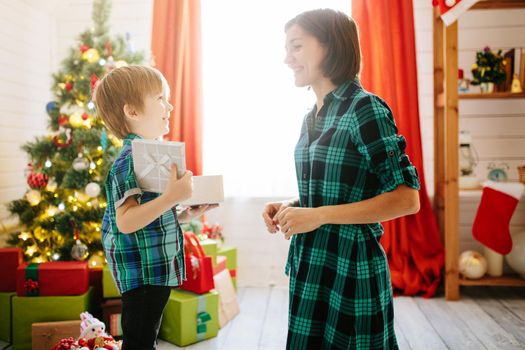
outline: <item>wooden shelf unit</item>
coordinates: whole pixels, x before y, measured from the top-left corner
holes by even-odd
[[[518,277],[508,276],[497,278],[486,277],[479,280],[466,280],[460,278],[458,266],[459,260],[459,192],[458,184],[459,170],[459,103],[459,99],[470,98],[523,98],[525,94],[513,94],[509,93],[458,95],[458,21],[446,27],[440,17],[438,8],[434,8],[433,30],[434,72],[434,163],[435,189],[434,204],[438,225],[445,242],[445,299],[450,300],[458,300],[460,296],[460,285],[468,286],[473,285],[486,285],[525,286],[524,280]],[[485,0],[475,4],[471,9],[525,9],[525,0]]]
[[[517,98],[515,99],[525,98],[525,93],[521,93],[501,92],[496,92],[492,93],[464,93],[458,94],[460,100],[461,99],[512,99]]]
[[[464,278],[459,278],[459,284],[465,286],[500,286],[521,287],[525,287],[525,278],[521,278],[520,276],[516,275],[504,275],[500,277],[493,277],[487,276],[480,279],[473,280]]]

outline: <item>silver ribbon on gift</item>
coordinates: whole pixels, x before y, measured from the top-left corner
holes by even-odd
[[[170,174],[169,166],[170,158],[167,154],[162,155],[152,156],[150,154],[144,153],[143,156],[149,164],[139,175],[140,178],[143,178],[156,168],[160,174],[161,173],[166,176],[169,176]]]

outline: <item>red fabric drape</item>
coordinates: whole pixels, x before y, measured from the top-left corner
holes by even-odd
[[[165,76],[171,89],[170,103],[174,106],[170,121],[170,132],[166,137],[171,140],[186,142],[186,167],[196,175],[202,174],[202,110],[200,24],[200,0],[155,0],[153,11],[152,49],[155,65]]]
[[[421,184],[420,197],[421,208],[418,214],[401,218],[384,223],[385,233],[381,241],[387,255],[391,272],[392,283],[396,294],[411,295],[421,294],[428,297],[433,296],[440,282],[444,259],[444,250],[435,219],[425,186],[419,115],[414,24],[412,0],[391,1],[387,0],[352,0],[352,15],[359,28],[362,53],[362,62],[361,81],[364,88],[382,97],[392,109],[400,132],[407,140],[407,153],[418,171]]]

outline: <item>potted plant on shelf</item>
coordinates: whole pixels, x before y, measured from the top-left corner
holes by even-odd
[[[505,65],[506,63],[503,58],[501,49],[497,52],[492,51],[489,47],[485,47],[483,50],[476,53],[476,63],[472,64],[471,71],[473,76],[472,85],[480,85],[481,93],[492,93],[494,90],[494,85],[503,82],[506,78]]]

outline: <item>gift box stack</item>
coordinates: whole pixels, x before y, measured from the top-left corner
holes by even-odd
[[[25,349],[45,349],[51,335],[61,336],[67,333],[70,336],[77,337],[79,333],[78,326],[72,334],[74,321],[77,326],[79,315],[90,308],[91,296],[91,289],[89,285],[89,275],[88,262],[69,262],[23,263],[18,265],[14,273],[16,294],[11,296],[11,340],[14,350]],[[6,253],[0,250],[0,261],[4,260]],[[57,325],[55,321],[68,321]]]

